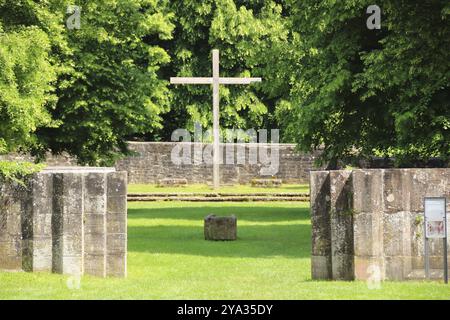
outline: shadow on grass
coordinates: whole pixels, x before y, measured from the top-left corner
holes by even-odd
[[[192,220],[203,221],[204,217],[209,214],[224,215],[236,215],[238,220],[268,222],[291,221],[310,220],[309,208],[293,207],[265,207],[257,206],[253,207],[247,206],[225,206],[221,207],[219,203],[217,206],[180,207],[160,208],[156,207],[152,208],[151,203],[147,203],[149,207],[143,208],[132,208],[128,209],[128,219],[173,219]]]
[[[276,256],[288,258],[309,258],[311,247],[311,225],[303,223],[306,218],[309,222],[309,210],[304,208],[250,207],[217,207],[162,208],[129,209],[129,220],[173,219],[198,220],[198,225],[177,225],[169,222],[158,225],[140,225],[134,221],[128,228],[128,251],[133,252],[144,252],[151,253],[195,255],[209,257],[262,258],[268,258]],[[204,241],[203,226],[203,217],[211,212],[218,214],[229,214],[234,213],[238,218],[238,241]],[[258,222],[266,222],[266,225],[252,225],[251,221]],[[270,223],[286,221],[285,225]],[[246,221],[246,225],[239,225],[239,221]]]

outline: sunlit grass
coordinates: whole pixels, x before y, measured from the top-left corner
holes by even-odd
[[[439,282],[383,282],[380,290],[370,290],[365,282],[312,281],[310,275],[311,230],[308,204],[295,202],[247,203],[209,203],[153,202],[149,203],[130,203],[128,221],[129,240],[128,245],[128,278],[122,279],[85,277],[81,278],[81,288],[77,290],[69,289],[67,285],[68,276],[51,274],[15,273],[0,272],[0,298],[7,299],[450,299],[449,286]],[[203,217],[210,213],[221,215],[235,214],[238,218],[238,240],[231,242],[212,242],[203,240]]]
[[[253,187],[250,185],[221,186],[219,192],[224,193],[246,194],[251,193],[309,193],[309,184],[284,184],[279,187],[272,187],[268,188],[262,187]],[[128,193],[207,193],[214,192],[212,187],[205,184],[193,184],[185,186],[175,187],[160,187],[154,184],[128,184]]]

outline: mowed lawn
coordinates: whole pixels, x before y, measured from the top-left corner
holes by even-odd
[[[228,185],[221,186],[220,193],[246,194],[253,193],[309,193],[309,184],[283,184],[278,187],[256,187],[249,185]],[[214,189],[210,186],[205,184],[189,184],[191,185],[172,187],[174,186],[161,187],[155,184],[128,184],[128,193],[213,193]]]
[[[81,280],[80,289],[69,289],[67,283],[74,282],[67,276],[51,274],[14,273],[0,272],[0,298],[5,299],[403,299],[450,299],[450,287],[440,282],[383,282],[381,289],[370,290],[365,282],[312,281],[310,277],[310,229],[309,205],[305,203],[272,202],[268,203],[208,203],[154,202],[150,203],[129,203],[128,279],[103,279],[85,276]],[[203,240],[203,217],[210,213],[221,215],[235,214],[238,218],[238,240],[233,242],[211,242]]]

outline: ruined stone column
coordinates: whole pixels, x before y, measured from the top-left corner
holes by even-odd
[[[424,256],[424,204],[423,197],[438,197],[445,196],[447,199],[447,230],[450,234],[450,169],[446,168],[441,169],[408,169],[408,180],[410,199],[410,229],[411,265],[412,273],[410,278],[422,279],[426,276],[423,271],[425,263]],[[429,239],[429,255],[431,277],[441,278],[443,262],[443,243],[442,239]],[[448,239],[448,247],[450,247],[450,237]]]
[[[354,255],[353,232],[353,201],[352,172],[346,170],[330,171],[330,204],[331,248],[332,270],[332,278],[335,280],[354,280]]]
[[[0,181],[0,268],[29,271],[45,271],[79,276],[86,274],[103,277],[110,275],[122,277],[126,276],[127,240],[127,209],[126,194],[127,172],[115,172],[115,168],[56,167],[47,169],[28,178],[23,186],[9,181]]]
[[[70,172],[53,173],[53,213],[52,217],[53,245],[53,260],[52,271],[58,273],[77,275],[83,275],[83,214],[83,178],[81,174]]]
[[[127,172],[112,172],[107,175],[107,193],[106,228],[106,275],[109,276],[126,277],[127,273]]]
[[[107,173],[98,172],[88,173],[83,177],[84,192],[83,197],[84,228],[83,232],[84,246],[83,257],[84,273],[95,276],[106,277],[106,193]]]
[[[330,211],[330,177],[328,171],[312,171],[310,174],[310,198],[311,212],[312,234],[312,246],[311,267],[312,279],[332,279],[331,242]]]
[[[22,254],[21,231],[21,204],[20,199],[23,195],[22,190],[24,188],[14,183],[8,183],[4,181],[0,181],[0,269],[13,270],[20,269],[22,266]]]
[[[355,278],[361,280],[370,279],[370,281],[424,279],[424,244],[423,205],[424,197],[445,197],[450,210],[450,169],[360,169],[349,171],[327,171],[311,172],[311,208],[312,230],[312,279],[350,280]],[[443,239],[429,239],[431,277],[442,277],[443,265]],[[325,200],[330,197],[330,204]]]
[[[353,170],[353,189],[355,190],[353,202],[354,218],[354,243],[355,265],[355,278],[364,280],[372,276],[380,277],[380,281],[384,279],[383,237],[383,223],[384,215],[382,198],[383,170]]]
[[[402,280],[412,271],[411,254],[411,238],[410,221],[411,215],[410,211],[411,201],[411,181],[410,177],[411,169],[383,169],[383,187],[380,191],[383,197],[384,216],[383,223],[383,242],[385,277],[391,280]]]
[[[52,269],[52,223],[53,201],[53,177],[49,174],[40,174],[35,176],[29,180],[26,188],[28,192],[24,193],[23,197],[21,213],[22,219],[21,223],[22,229],[23,270],[28,272],[37,271],[45,271],[50,272]]]

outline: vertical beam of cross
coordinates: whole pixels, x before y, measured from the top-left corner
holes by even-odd
[[[220,100],[219,89],[219,50],[215,49],[212,52],[212,60],[213,82],[213,185],[215,190],[218,190],[220,186],[220,174],[219,170],[220,156],[220,146],[219,111],[219,104]]]
[[[236,78],[220,77],[219,62],[219,50],[215,49],[212,52],[212,78],[200,77],[170,77],[170,84],[207,84],[212,85],[213,89],[213,185],[216,192],[220,186],[220,138],[219,115],[220,111],[219,107],[220,103],[220,98],[219,89],[220,85],[237,84],[250,84],[253,82],[261,82],[262,78]]]

